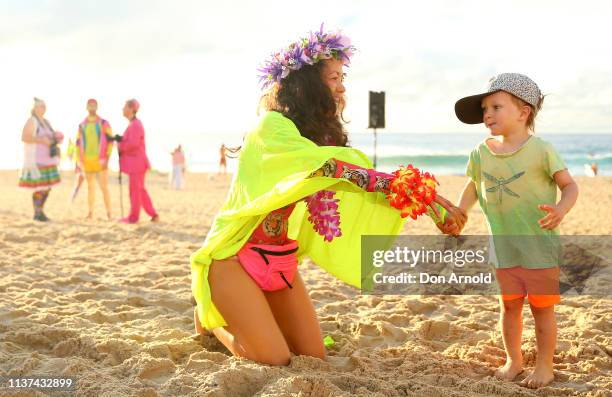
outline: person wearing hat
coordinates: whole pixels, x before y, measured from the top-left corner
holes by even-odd
[[[110,124],[104,119],[97,115],[98,105],[96,99],[88,99],[86,107],[89,115],[79,124],[76,143],[78,150],[78,166],[85,174],[88,190],[88,213],[85,219],[92,219],[94,210],[95,198],[95,181],[97,181],[101,189],[108,219],[112,219],[110,194],[108,186],[108,162],[112,152],[113,147],[113,143],[111,139],[112,131]]]
[[[123,115],[129,120],[129,124],[123,135],[114,137],[119,143],[118,147],[120,159],[120,171],[129,175],[129,190],[131,207],[130,214],[119,221],[126,223],[138,223],[141,207],[144,208],[145,212],[150,216],[152,221],[158,221],[159,217],[153,205],[149,195],[145,187],[145,175],[150,166],[150,164],[146,153],[145,134],[142,122],[136,116],[140,106],[136,99],[131,99],[125,102],[123,109]]]
[[[531,388],[539,388],[554,380],[553,361],[557,330],[554,307],[559,301],[559,224],[577,201],[578,188],[561,157],[551,144],[534,136],[535,118],[543,103],[543,97],[537,84],[525,75],[514,73],[503,73],[491,78],[485,92],[460,99],[455,105],[455,112],[460,121],[469,124],[484,123],[492,135],[477,146],[470,154],[466,173],[469,179],[460,197],[459,207],[467,211],[478,201],[484,214],[490,231],[492,244],[489,261],[494,266],[501,293],[500,299],[502,336],[506,352],[506,364],[494,373],[499,379],[512,380],[523,371],[521,347],[523,302],[527,296],[535,322],[537,347],[536,368],[520,383]],[[561,191],[561,199],[557,203],[557,186]]]
[[[32,191],[32,197],[35,221],[46,222],[50,220],[44,212],[44,206],[53,186],[61,182],[58,167],[60,156],[58,144],[63,141],[63,134],[53,129],[50,123],[44,116],[46,112],[46,103],[41,99],[35,97],[31,112],[31,116],[24,126],[21,139],[24,143],[24,161],[19,181],[19,187]]]

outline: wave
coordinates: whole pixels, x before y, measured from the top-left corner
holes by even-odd
[[[428,154],[426,155],[414,155],[392,156],[378,156],[376,161],[380,164],[389,165],[403,165],[412,164],[417,167],[422,166],[434,165],[445,166],[466,166],[469,157],[466,155],[449,154],[439,155]]]
[[[561,153],[561,157],[569,161],[574,160],[578,161],[582,161],[593,162],[593,161],[600,162],[604,162],[608,163],[612,161],[612,153],[591,154],[583,153],[566,153],[568,154]]]

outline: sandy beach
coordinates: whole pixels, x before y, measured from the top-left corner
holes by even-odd
[[[329,276],[311,263],[303,263],[300,270],[316,307],[323,333],[336,340],[325,361],[307,357],[294,357],[288,367],[270,367],[234,357],[213,337],[194,334],[188,256],[199,248],[228,189],[229,178],[200,174],[188,174],[185,191],[169,191],[165,174],[148,176],[148,187],[162,222],[152,224],[144,213],[138,226],[105,221],[100,191],[97,196],[95,220],[86,222],[86,185],[72,206],[69,201],[74,175],[64,172],[62,184],[52,190],[45,212],[53,221],[47,224],[33,223],[30,193],[17,188],[17,171],[0,171],[0,377],[38,375],[75,377],[78,389],[69,395],[86,396],[349,396],[612,396],[612,300],[599,296],[564,297],[557,309],[559,330],[555,364],[555,382],[539,390],[525,389],[517,382],[502,382],[493,377],[494,369],[505,361],[498,324],[499,306],[495,296],[366,296]],[[577,178],[581,198],[562,224],[563,235],[612,235],[612,225],[606,221],[612,205],[612,178]],[[535,339],[532,316],[525,304],[524,361],[527,370],[535,363]],[[455,200],[463,185],[464,177],[439,177],[441,194]],[[428,218],[408,222],[403,234],[437,234],[437,230]],[[479,207],[473,208],[465,234],[486,234],[486,226]],[[119,218],[119,187],[113,175],[111,187],[115,217]],[[37,391],[6,390],[0,390],[1,396],[30,396],[47,395]],[[129,203],[125,182],[122,193],[126,213]]]

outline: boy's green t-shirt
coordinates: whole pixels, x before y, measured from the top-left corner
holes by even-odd
[[[475,182],[479,203],[484,212],[491,237],[492,249],[489,255],[491,263],[498,268],[506,268],[520,266],[527,268],[548,268],[558,266],[560,257],[559,234],[558,228],[553,230],[542,229],[537,221],[548,214],[537,207],[541,204],[556,205],[557,187],[553,175],[557,172],[567,168],[560,156],[551,144],[532,135],[520,148],[511,153],[497,154],[491,151],[485,141],[480,144],[471,152],[467,167],[466,174]]]

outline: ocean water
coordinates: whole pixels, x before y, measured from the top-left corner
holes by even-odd
[[[400,165],[412,164],[435,175],[464,175],[469,154],[473,148],[485,138],[486,134],[462,134],[454,133],[442,134],[388,133],[383,131],[378,133],[377,154],[377,168],[383,171],[393,171]],[[157,132],[148,136],[147,147],[148,154],[154,169],[163,172],[168,172],[171,168],[171,158],[170,153],[176,144],[181,143],[185,150],[188,170],[192,172],[216,172],[218,168],[220,147],[223,142],[228,146],[241,146],[243,134],[222,134],[208,133],[174,138],[172,134]],[[599,175],[612,176],[612,134],[536,134],[540,137],[552,143],[565,161],[573,175],[585,175],[585,166],[595,162],[599,168]],[[15,169],[21,167],[23,150],[21,143],[15,143],[14,148],[8,148],[4,154],[0,156],[0,169]],[[373,159],[373,133],[360,133],[349,135],[351,146],[359,149]],[[112,171],[119,167],[115,150],[110,161]],[[228,171],[233,172],[237,165],[237,160],[228,159]],[[66,158],[61,167],[67,170],[75,167]],[[170,144],[170,137],[175,140]]]
[[[400,165],[412,164],[435,175],[464,175],[469,154],[473,148],[485,138],[485,134],[437,134],[393,133],[379,132],[377,140],[377,168],[383,171],[393,171]],[[552,143],[565,161],[573,175],[585,175],[585,165],[596,162],[599,168],[599,175],[612,176],[612,134],[536,134],[541,138]],[[219,157],[218,148],[222,142],[231,145],[240,145],[241,137],[224,135],[203,136],[201,143],[193,143],[192,147],[185,147],[191,171],[216,171]],[[373,134],[349,134],[350,145],[361,150],[373,160]],[[228,160],[228,171],[235,169],[236,161]]]

